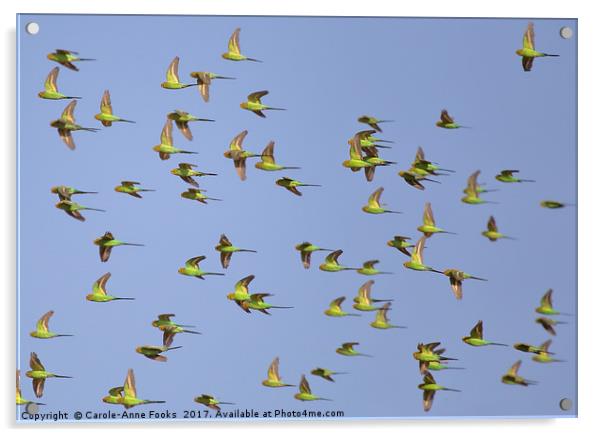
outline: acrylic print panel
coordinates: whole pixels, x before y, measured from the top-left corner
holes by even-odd
[[[17,421],[299,419],[479,417],[575,417],[577,412],[576,165],[576,19],[481,19],[45,15],[19,15],[18,20],[18,363],[21,377]],[[39,32],[29,35],[25,25],[36,22]],[[572,30],[572,38],[561,37],[561,27]]]

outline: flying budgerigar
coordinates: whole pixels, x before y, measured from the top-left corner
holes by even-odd
[[[324,261],[319,267],[320,270],[328,272],[337,272],[345,270],[357,270],[357,268],[343,266],[339,264],[338,259],[343,252],[344,251],[339,249],[331,252],[326,256]]]
[[[379,157],[379,153],[377,147],[373,146],[369,147],[362,147],[365,154],[363,158],[364,161],[371,165],[370,167],[365,167],[364,169],[366,178],[369,182],[373,180],[376,168],[376,167],[393,165],[397,163],[396,162],[383,159]]]
[[[407,249],[415,246],[407,241],[412,238],[404,236],[397,235],[391,240],[387,241],[387,245],[396,249],[408,256],[411,256],[411,253]]]
[[[318,367],[313,369],[312,369],[310,373],[315,376],[317,376],[331,382],[335,382],[335,380],[331,377],[337,375],[341,375],[348,374],[345,372],[338,372],[325,368]]]
[[[222,58],[233,61],[244,61],[263,62],[257,59],[251,58],[241,54],[239,40],[241,28],[236,28],[232,34],[228,42],[228,47],[227,52],[222,54]]]
[[[445,269],[442,273],[449,278],[450,284],[454,295],[458,300],[462,299],[463,295],[462,282],[467,279],[472,279],[482,281],[487,281],[487,279],[482,278],[471,275],[463,271],[456,269]]]
[[[574,206],[574,204],[566,203],[561,202],[553,200],[545,200],[540,202],[540,206],[544,208],[551,209],[559,209],[563,208],[567,206]]]
[[[347,168],[349,168],[353,173],[363,169],[365,170],[366,179],[370,182],[373,178],[375,172],[374,165],[365,160],[362,152],[360,131],[360,133],[355,134],[348,142],[349,146],[349,159],[343,161],[342,165]]]
[[[426,413],[431,410],[435,395],[436,391],[448,391],[459,392],[460,390],[445,387],[438,384],[437,383],[431,373],[427,371],[424,375],[423,379],[423,383],[419,384],[418,388],[423,391],[423,408]]]
[[[423,233],[425,237],[429,237],[436,233],[454,234],[455,233],[441,229],[436,226],[431,204],[429,201],[425,205],[423,216],[423,224],[418,227],[417,230]]]
[[[501,233],[500,234],[495,218],[491,215],[487,223],[487,230],[482,232],[482,235],[487,238],[491,241],[494,242],[500,239],[515,239]]]
[[[65,378],[69,379],[73,377],[60,375],[46,371],[45,367],[43,365],[35,352],[31,352],[30,357],[30,370],[26,372],[26,376],[32,379],[33,389],[34,393],[37,398],[42,398],[44,391],[44,387],[46,379],[51,378]]]
[[[215,247],[216,251],[220,252],[220,261],[223,268],[227,269],[230,263],[233,254],[237,252],[243,252],[256,253],[256,250],[248,249],[244,249],[233,245],[225,234],[221,234],[220,239],[218,243]]]
[[[51,310],[44,314],[37,322],[35,331],[30,332],[30,336],[35,338],[44,339],[48,339],[60,337],[70,337],[74,335],[69,334],[58,334],[50,331],[48,326],[50,318],[54,315],[54,311]]]
[[[203,394],[194,398],[194,401],[214,410],[219,411],[221,410],[220,405],[235,405],[231,402],[220,401],[213,396],[208,394]]]
[[[524,71],[527,72],[531,71],[533,64],[535,58],[540,57],[556,57],[560,55],[554,54],[549,54],[537,51],[535,48],[535,41],[534,26],[532,22],[529,22],[526,30],[523,37],[523,45],[521,49],[516,50],[516,54],[522,57],[522,66]]]
[[[153,192],[157,190],[151,189],[147,189],[139,187],[140,182],[134,181],[121,181],[120,185],[117,186],[113,189],[117,192],[127,194],[136,198],[141,198],[143,197],[138,193],[143,192]]]
[[[78,67],[73,62],[86,61],[93,61],[96,59],[88,58],[80,58],[78,52],[62,49],[56,49],[55,51],[47,55],[47,59],[56,62],[65,67],[74,71],[79,71]]]
[[[300,167],[288,166],[284,166],[276,164],[274,156],[274,141],[270,141],[267,145],[262,152],[261,156],[261,161],[255,163],[255,168],[266,171],[276,171],[285,170],[300,169]]]
[[[480,198],[480,194],[485,191],[481,189],[477,181],[478,177],[480,174],[480,170],[477,170],[469,176],[467,182],[467,186],[464,190],[465,195],[461,200],[463,202],[471,205],[487,203],[496,203],[494,202],[485,200]]]
[[[142,244],[125,242],[114,238],[113,234],[109,231],[108,231],[100,237],[94,240],[93,243],[99,247],[99,253],[101,262],[106,262],[109,260],[113,247],[120,246],[136,246],[140,247],[145,246]]]
[[[206,191],[196,188],[189,188],[188,190],[181,193],[181,197],[185,199],[197,201],[203,204],[207,204],[207,200],[216,201],[221,201],[222,199],[215,198],[209,197],[202,193]]]
[[[109,90],[105,90],[102,97],[100,105],[100,113],[95,115],[95,119],[100,121],[104,127],[111,127],[113,122],[117,122],[136,123],[131,120],[124,119],[113,114],[110,94]]]
[[[147,400],[138,398],[137,395],[135,378],[133,369],[129,369],[123,387],[123,395],[119,403],[127,409],[140,405],[153,404],[160,404],[165,403],[165,401]]]
[[[263,300],[267,297],[272,297],[274,294],[266,293],[254,293],[249,296],[249,299],[242,301],[237,301],[240,307],[246,312],[250,312],[250,310],[254,310],[270,316],[269,309],[290,309],[294,307],[290,306],[276,306],[266,302]]]
[[[539,363],[545,363],[562,362],[565,360],[558,359],[553,357],[554,353],[549,352],[549,348],[553,340],[548,340],[540,346],[541,350],[536,354],[532,355],[532,360]]]
[[[295,385],[284,383],[281,378],[279,372],[279,357],[275,357],[271,363],[268,369],[267,375],[267,379],[263,380],[262,383],[263,386],[274,388],[287,387],[291,387]]]
[[[236,282],[234,291],[228,294],[227,297],[229,300],[233,300],[237,302],[241,302],[249,300],[250,296],[248,288],[250,283],[252,282],[255,277],[254,275],[249,275]]]
[[[441,168],[437,164],[432,162],[425,159],[425,154],[423,148],[419,146],[416,153],[415,158],[412,164],[410,172],[415,174],[419,176],[423,176],[430,175],[439,176],[445,173],[436,173],[441,171],[446,172],[453,173],[456,171],[449,169]]]
[[[530,353],[536,355],[544,353],[554,355],[548,352],[549,345],[550,345],[552,340],[547,340],[539,346],[537,346],[525,343],[514,343],[513,348],[522,352]]]
[[[536,381],[526,379],[518,375],[518,372],[521,365],[521,360],[514,363],[507,373],[502,376],[501,380],[504,384],[515,385],[527,386],[537,384]]]
[[[548,316],[561,315],[570,315],[567,313],[563,313],[556,310],[553,306],[552,297],[553,291],[552,289],[548,289],[541,299],[540,304],[535,310],[537,313]]]
[[[57,80],[59,72],[59,67],[54,67],[50,72],[47,77],[44,84],[44,90],[39,92],[38,95],[40,98],[52,100],[73,99],[81,99],[81,97],[72,96],[68,96],[63,94],[58,91]]]
[[[106,289],[106,285],[108,281],[111,276],[111,272],[107,272],[97,280],[94,282],[92,292],[86,296],[86,300],[94,302],[109,302],[115,300],[135,300],[134,298],[126,297],[118,297],[108,294]]]
[[[519,172],[519,170],[511,170],[505,169],[507,170],[502,170],[500,173],[495,176],[496,180],[506,183],[514,183],[531,182],[535,182],[534,180],[528,179],[524,179],[515,177],[514,174]]]
[[[393,120],[387,120],[379,119],[375,117],[367,115],[361,115],[357,120],[358,122],[363,123],[368,125],[373,129],[379,132],[383,132],[380,126],[379,127],[379,123],[384,123],[393,122]]]
[[[84,131],[95,132],[100,129],[83,127],[75,123],[74,112],[78,100],[72,100],[65,108],[62,113],[60,118],[55,120],[50,123],[50,126],[56,128],[61,139],[72,151],[76,148],[71,132],[83,130]]]
[[[440,346],[440,342],[425,343],[418,343],[417,347],[417,351],[413,352],[413,358],[419,362],[419,367],[421,374],[425,374],[431,362],[453,361],[457,360],[455,358],[447,357],[442,355],[445,351],[445,349],[436,349]]]
[[[362,207],[363,211],[370,214],[376,214],[391,213],[400,214],[400,211],[395,211],[389,210],[384,208],[385,204],[380,204],[380,198],[384,190],[384,187],[380,187],[372,193],[369,198],[367,204]]]
[[[426,271],[438,273],[444,273],[424,264],[423,261],[423,253],[425,242],[427,237],[423,235],[418,241],[413,249],[410,260],[403,263],[404,267],[414,270],[419,271]]]
[[[51,192],[58,195],[59,200],[65,200],[70,201],[72,196],[78,194],[98,194],[98,192],[87,191],[83,191],[75,188],[63,185],[55,186],[51,187]]]
[[[305,269],[309,269],[311,262],[311,253],[318,251],[327,251],[332,252],[332,249],[322,248],[318,246],[306,241],[295,246],[295,249],[300,252],[301,256],[301,260],[303,265]]]
[[[359,342],[345,342],[347,343],[343,343],[340,347],[336,349],[336,353],[346,356],[354,356],[373,357],[370,355],[358,352],[353,348],[358,345],[359,345]]]
[[[276,185],[280,186],[284,188],[290,192],[298,196],[302,196],[302,192],[298,190],[298,187],[319,187],[322,185],[314,184],[309,184],[287,177],[282,177],[276,181]]]
[[[301,401],[309,401],[324,400],[329,401],[332,399],[323,398],[316,395],[312,394],[311,389],[305,375],[302,375],[299,385],[299,392],[294,394],[294,398]]]
[[[469,335],[462,338],[463,342],[471,346],[475,346],[477,347],[489,345],[508,346],[507,344],[492,342],[483,338],[483,321],[479,320],[475,326],[471,330]]]
[[[375,306],[373,303],[379,303],[384,302],[388,303],[394,301],[391,299],[373,299],[371,296],[371,289],[375,282],[374,280],[370,280],[366,282],[359,288],[357,296],[353,298],[354,302],[353,307],[359,311],[375,311],[381,309],[382,307]]]
[[[206,259],[206,256],[196,256],[189,259],[185,262],[185,266],[178,269],[178,273],[187,276],[196,277],[196,278],[204,280],[204,276],[211,275],[224,276],[224,273],[207,272],[203,271],[199,266],[200,262]]]
[[[345,311],[341,308],[342,303],[346,300],[346,296],[342,296],[337,298],[330,302],[329,306],[324,312],[325,315],[332,317],[358,316],[360,314],[349,313]]]
[[[171,345],[175,336],[175,333],[166,331],[163,340],[163,346],[145,345],[136,347],[135,351],[149,359],[160,362],[165,362],[169,359],[162,354],[169,351],[181,348],[183,346],[178,346],[172,347]]]
[[[171,119],[167,119],[167,120],[162,130],[160,138],[161,144],[154,146],[153,150],[159,153],[160,160],[165,160],[169,159],[170,155],[179,153],[188,154],[198,154],[198,152],[189,151],[180,149],[173,146],[173,141],[172,130],[173,128]]]
[[[73,218],[82,222],[87,219],[79,212],[86,210],[92,211],[107,212],[101,209],[88,207],[79,204],[73,201],[67,200],[61,200],[54,206],[58,209],[61,209],[68,215]]]
[[[177,323],[171,320],[172,317],[175,317],[175,314],[158,314],[157,319],[152,321],[152,326],[162,331],[164,336],[163,341],[164,344],[168,344],[172,341],[175,334],[184,333],[188,333],[192,334],[201,335],[202,332],[194,331],[187,328],[194,328],[194,325],[186,325]]]
[[[259,157],[260,155],[246,151],[242,147],[243,142],[249,131],[245,130],[234,137],[230,143],[229,148],[223,155],[227,158],[233,160],[236,171],[239,177],[243,182],[246,178],[246,159],[252,157]]]
[[[404,326],[389,324],[388,313],[391,309],[391,302],[386,302],[382,307],[377,310],[375,320],[370,324],[373,328],[380,329],[387,329],[398,328],[398,329],[407,328]]]
[[[448,129],[453,129],[464,128],[467,126],[462,126],[456,123],[452,117],[451,117],[446,109],[443,109],[440,114],[440,118],[441,119],[436,122],[436,126],[441,128]]]
[[[269,91],[265,90],[257,91],[252,93],[247,96],[247,100],[241,103],[240,104],[240,108],[250,111],[254,113],[260,117],[264,118],[267,116],[262,112],[268,110],[273,110],[284,111],[284,108],[273,107],[265,105],[260,100],[265,96],[269,94]]]
[[[171,174],[178,176],[184,181],[192,185],[197,188],[199,187],[198,182],[193,177],[214,176],[218,175],[215,173],[208,173],[200,171],[194,170],[198,165],[187,163],[179,163],[177,168],[170,170]]]
[[[406,171],[402,170],[397,173],[407,184],[421,191],[425,190],[425,186],[420,182],[427,181],[435,183],[439,183],[440,182],[433,179],[427,178],[423,176],[417,175],[410,171]]]
[[[556,331],[555,326],[561,324],[566,324],[566,322],[559,321],[546,317],[540,317],[535,320],[535,322],[543,327],[545,331],[549,333],[551,335],[556,336]]]
[[[180,81],[178,72],[180,59],[177,55],[172,61],[169,66],[166,73],[166,80],[160,84],[162,88],[174,90],[175,89],[181,89],[197,85],[195,83],[189,84],[185,84]]]
[[[200,118],[182,110],[177,109],[167,114],[167,119],[174,121],[178,129],[187,140],[192,141],[193,137],[189,126],[189,122],[200,121],[210,122],[214,122],[216,120],[210,119]]]
[[[214,79],[227,79],[232,80],[236,78],[232,77],[224,76],[211,72],[195,71],[190,73],[190,77],[197,79],[197,86],[201,96],[205,102],[209,102],[210,94],[209,90],[211,84]]]
[[[374,275],[383,274],[394,274],[391,272],[381,271],[376,268],[375,265],[379,263],[380,263],[380,261],[375,259],[373,260],[369,260],[364,262],[361,268],[357,269],[357,273],[370,276]]]

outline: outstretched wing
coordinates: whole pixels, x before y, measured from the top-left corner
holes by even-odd
[[[384,189],[383,187],[380,187],[370,195],[368,202],[369,206],[377,208],[380,207],[380,198]]]
[[[59,67],[54,67],[50,72],[47,77],[45,82],[44,87],[46,91],[56,92],[58,91],[56,82],[59,72]]]
[[[331,263],[338,264],[338,259],[343,252],[343,250],[339,250],[341,249],[334,251],[327,255],[325,260],[327,263]]]
[[[426,239],[425,235],[419,239],[414,248],[411,259],[414,262],[422,264],[424,246]]]
[[[266,146],[262,152],[261,159],[263,162],[271,164],[275,164],[274,153],[274,145],[275,145],[274,141],[270,141]]]
[[[535,45],[534,42],[535,37],[534,30],[534,24],[531,22],[529,22],[526,30],[523,37],[523,48],[526,49],[534,50]]]
[[[167,82],[170,82],[179,83],[179,77],[178,73],[179,67],[179,58],[177,55],[172,61],[169,66],[166,75]]]
[[[518,372],[522,362],[523,361],[519,360],[515,363],[514,363],[508,372],[507,375],[512,376],[517,376]]]
[[[467,194],[470,196],[474,197],[478,197],[478,190],[477,179],[480,174],[480,170],[476,171],[470,175],[467,181]]]
[[[488,221],[487,226],[488,231],[493,232],[498,232],[498,229],[495,218],[492,216],[491,215]]]
[[[441,112],[440,117],[441,121],[446,124],[450,124],[454,123],[454,122],[453,118],[449,115],[447,110],[445,109],[444,108]]]
[[[359,298],[367,302],[371,302],[371,289],[375,281],[373,280],[369,280],[362,285],[358,291]]]
[[[425,206],[423,217],[423,221],[424,225],[431,226],[435,226],[435,222],[432,209],[431,204],[430,202],[427,202]]]
[[[482,320],[479,320],[477,324],[473,327],[470,333],[470,334],[472,338],[483,339],[483,324]]]
[[[185,263],[185,265],[188,267],[198,268],[199,263],[207,257],[205,256],[198,256],[188,259]]]
[[[69,123],[75,123],[74,114],[74,110],[77,104],[77,100],[72,100],[65,108],[63,112],[62,111],[61,119]]]
[[[275,381],[280,381],[279,370],[279,357],[276,357],[272,362],[269,367],[268,372],[268,380]]]
[[[96,294],[106,295],[106,286],[107,282],[111,276],[111,272],[107,272],[96,281],[93,285],[93,293]]]
[[[260,91],[254,92],[248,95],[248,101],[255,103],[261,103],[261,98],[268,94],[270,92],[266,90],[262,90],[264,91]]]
[[[231,53],[240,54],[239,36],[240,34],[241,29],[237,28],[232,34],[229,40],[228,45],[228,51]]]
[[[173,127],[171,119],[167,119],[161,133],[161,144],[171,146],[173,143],[172,135],[172,131]]]
[[[244,149],[242,149],[242,144],[244,139],[248,133],[248,132],[249,131],[245,130],[241,132],[236,136],[233,139],[230,143],[230,150],[236,150],[240,151]]]
[[[53,315],[54,313],[55,312],[51,310],[46,313],[38,320],[36,328],[38,332],[48,332],[48,326],[49,320]]]
[[[299,388],[300,392],[304,394],[311,394],[311,390],[308,382],[304,375],[303,374],[300,381]]]
[[[545,307],[546,308],[553,308],[552,297],[553,290],[549,289],[544,295],[541,300],[541,306]]]
[[[30,368],[35,371],[45,371],[45,369],[43,365],[35,352],[31,352],[30,357]]]
[[[109,90],[105,90],[102,98],[101,101],[100,107],[101,113],[111,115],[113,114],[110,95]]]
[[[125,396],[129,397],[136,398],[136,390],[134,373],[133,369],[129,369],[126,378],[125,382],[123,387]]]

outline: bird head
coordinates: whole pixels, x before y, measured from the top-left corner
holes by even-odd
[[[232,293],[229,293],[227,296],[227,297],[229,300],[233,300],[235,299],[235,295],[232,291]]]

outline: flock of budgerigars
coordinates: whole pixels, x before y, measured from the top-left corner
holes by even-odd
[[[457,269],[436,270],[423,262],[424,243],[435,234],[449,232],[436,226],[431,204],[426,202],[422,225],[416,229],[424,235],[413,245],[409,237],[395,236],[387,244],[410,258],[402,265],[409,269],[446,275],[456,298],[461,300],[463,280],[486,280]],[[381,131],[380,123],[391,121],[365,115],[357,119],[372,128],[355,134],[349,141],[349,158],[342,164],[354,172],[364,170],[366,179],[371,182],[377,167],[395,164],[379,157],[379,149],[386,149],[387,141],[374,136]],[[440,343],[419,343],[413,356],[418,362],[423,381],[418,387],[423,393],[424,411],[430,411],[436,391],[458,391],[438,384],[430,372],[453,368],[448,363],[455,358],[446,357]],[[78,98],[61,94],[56,86],[60,67],[55,67],[48,76],[39,97],[53,100],[72,99],[58,119],[50,123],[58,132],[61,139],[71,149],[76,149],[72,133],[80,130],[93,131],[98,130],[76,124],[74,112]],[[246,179],[246,158],[258,158],[255,168],[266,171],[278,171],[297,168],[277,164],[274,157],[274,142],[270,142],[259,156],[243,149],[246,129],[234,138],[224,156],[233,160],[236,171],[241,180]],[[144,345],[136,348],[136,352],[158,362],[167,362],[166,352],[181,347],[172,345],[175,335],[181,333],[199,334],[191,326],[173,322],[174,314],[161,314],[151,324],[163,333],[163,345]],[[174,122],[184,137],[191,141],[190,123],[196,121],[213,121],[196,117],[184,111],[177,110],[168,114],[159,145],[153,148],[164,161],[176,154],[196,154],[173,146],[172,126]],[[367,260],[361,268],[346,267],[338,262],[343,251],[323,248],[304,241],[295,247],[300,253],[303,266],[309,270],[313,251],[330,251],[318,269],[328,272],[355,270],[362,275],[376,275],[382,272],[375,267],[379,260]],[[361,285],[352,308],[364,312],[375,312],[376,316],[371,326],[377,329],[404,328],[390,323],[388,316],[392,300],[371,298],[371,289],[374,281],[370,280]],[[415,159],[408,170],[398,172],[399,176],[414,189],[425,190],[424,182],[437,182],[434,177],[454,170],[444,169],[426,159],[423,149],[418,148]],[[175,57],[169,66],[162,88],[174,90],[197,86],[204,101],[208,103],[210,86],[214,79],[234,79],[201,70],[189,74],[197,83],[181,83],[178,74],[179,57]],[[249,286],[255,276],[251,275],[238,281],[233,292],[226,296],[246,312],[258,311],[267,314],[271,308],[288,308],[275,306],[265,300],[272,295],[265,293],[249,293]],[[131,408],[137,405],[164,402],[142,399],[137,396],[133,369],[129,369],[124,383],[109,390],[102,402]],[[171,172],[193,187],[180,194],[184,198],[205,204],[210,200],[218,200],[207,196],[194,178],[216,174],[196,171],[196,164],[180,163]],[[67,186],[56,186],[50,190],[58,196],[57,207],[74,219],[85,221],[82,211],[95,210],[72,201],[73,196],[92,193]],[[556,335],[555,326],[564,322],[551,317],[564,314],[553,308],[551,288],[541,300],[536,321],[551,335]],[[35,397],[42,398],[46,378],[69,378],[47,371],[34,351],[26,376],[32,379]],[[522,57],[523,71],[530,71],[535,58],[553,56],[535,50],[533,24],[529,23],[523,38],[523,47],[515,52]],[[475,171],[468,180],[461,202],[473,205],[491,202],[481,198],[482,194],[493,191],[478,183],[479,171]],[[534,362],[545,363],[559,362],[549,350],[551,339],[539,346],[516,343],[514,349],[532,354]],[[111,296],[107,291],[107,282],[112,274],[106,273],[93,284],[92,292],[85,297],[92,302],[105,302],[132,298]],[[101,98],[100,111],[95,117],[106,128],[117,122],[133,122],[114,115],[108,89]],[[240,107],[263,117],[266,110],[283,110],[261,103],[269,91],[258,91],[250,94]],[[116,239],[110,231],[93,241],[99,248],[101,262],[107,262],[114,247],[122,245],[138,245]],[[220,253],[222,268],[227,269],[234,253],[256,251],[235,246],[222,234],[215,249]],[[77,71],[76,62],[89,60],[72,51],[57,50],[46,57],[66,68]],[[199,266],[206,256],[197,256],[190,259],[178,270],[180,274],[202,279],[208,275],[223,275],[223,273],[205,272]],[[236,29],[230,38],[227,52],[222,55],[225,60],[262,62],[241,54],[239,43],[240,29]],[[484,339],[482,321],[478,321],[463,341],[470,346],[481,347],[490,345],[507,346]],[[39,319],[31,337],[48,339],[65,336],[49,331],[49,321],[55,312],[49,311]],[[279,358],[275,357],[269,367],[263,385],[271,388],[290,387],[279,376]],[[382,186],[372,194],[362,210],[370,214],[396,213],[383,207],[380,201],[383,190]],[[536,383],[519,375],[520,359],[501,378],[502,383],[526,386]],[[307,378],[302,374],[295,398],[302,401],[327,400],[312,393]],[[142,192],[150,191],[134,181],[123,181],[114,190],[140,199]],[[333,300],[324,314],[333,317],[358,316],[344,310],[342,306],[345,300],[344,296]],[[499,231],[494,216],[490,218],[482,235],[493,242],[509,237]],[[298,196],[302,195],[298,188],[311,185],[283,176],[275,183]],[[519,170],[502,170],[495,178],[502,183],[534,182],[514,176]],[[346,356],[366,356],[356,350],[357,342],[347,342],[336,349],[336,353]],[[193,400],[218,411],[222,402],[212,395],[204,394]],[[444,109],[436,126],[445,129],[461,128]],[[312,375],[334,382],[333,376],[342,373],[319,367],[310,371]],[[542,207],[556,209],[570,205],[548,199],[540,203]],[[18,369],[16,404],[40,404],[21,397]]]

